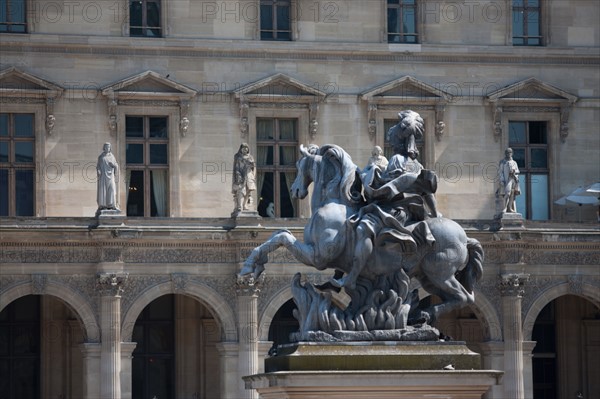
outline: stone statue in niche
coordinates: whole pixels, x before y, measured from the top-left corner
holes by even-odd
[[[516,204],[516,196],[520,195],[519,178],[519,170],[517,162],[512,159],[513,151],[510,147],[505,150],[505,157],[499,161],[498,176],[498,187],[496,191],[496,195],[498,207],[497,212],[497,217],[501,217],[505,213],[517,213]]]
[[[252,194],[256,189],[256,167],[254,159],[250,154],[248,143],[242,143],[238,151],[234,157],[232,193],[234,197],[234,202],[235,206],[232,215],[236,215],[243,211],[249,210],[253,210],[253,205]]]
[[[468,237],[460,225],[440,216],[430,200],[438,185],[434,171],[428,171],[415,164],[417,153],[414,137],[423,134],[424,125],[419,115],[411,110],[399,113],[399,123],[390,129],[396,159],[384,171],[371,165],[361,171],[341,147],[331,144],[309,149],[300,146],[301,159],[297,162],[297,177],[291,188],[292,197],[303,199],[307,196],[310,184],[314,185],[311,201],[312,216],[304,229],[304,243],[286,230],[277,231],[264,243],[254,249],[246,260],[238,278],[257,281],[265,269],[269,253],[284,245],[300,262],[320,270],[335,269],[330,282],[320,285],[304,282],[299,273],[292,279],[292,291],[297,308],[294,313],[300,324],[300,331],[294,336],[297,341],[433,340],[439,340],[439,332],[430,325],[443,314],[474,302],[474,285],[482,276],[484,250],[477,240]],[[434,304],[420,300],[414,282],[430,293],[438,296],[443,302]],[[337,296],[342,288],[350,298],[349,305],[343,305]]]
[[[98,158],[97,165],[97,194],[98,212],[105,210],[118,210],[117,203],[117,181],[119,174],[119,167],[115,157],[112,153],[111,144],[107,142],[103,146],[103,151]]]

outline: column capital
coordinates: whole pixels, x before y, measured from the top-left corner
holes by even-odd
[[[258,296],[260,291],[260,287],[264,281],[264,275],[262,275],[257,278],[255,278],[253,274],[241,276],[238,274],[236,282],[236,291],[239,296]]]
[[[119,297],[124,290],[124,288],[128,279],[128,273],[117,272],[119,273],[97,273],[97,288],[102,296],[112,296]]]
[[[529,280],[530,274],[520,273],[512,273],[508,274],[503,274],[499,275],[498,284],[498,288],[500,289],[502,296],[511,296],[522,297],[525,292],[525,285]]]

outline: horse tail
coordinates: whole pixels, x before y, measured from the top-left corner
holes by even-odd
[[[459,281],[469,293],[473,293],[474,286],[477,281],[481,279],[483,271],[484,252],[482,246],[478,240],[471,238],[467,238],[468,261],[465,268],[458,273],[457,277]]]

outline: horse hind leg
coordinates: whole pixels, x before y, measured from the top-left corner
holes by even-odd
[[[442,303],[433,305],[423,311],[428,315],[430,323],[432,323],[442,315],[456,309],[462,308],[466,305],[474,303],[474,295],[466,290],[460,282],[453,276],[443,281],[428,281],[428,284],[424,284],[423,287],[426,291],[439,297],[442,301]]]

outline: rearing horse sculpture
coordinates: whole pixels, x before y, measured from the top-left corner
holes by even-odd
[[[424,219],[435,241],[428,245],[419,245],[414,252],[406,253],[397,241],[386,239],[385,233],[378,237],[360,270],[357,286],[344,287],[353,300],[348,309],[336,310],[333,319],[340,322],[337,328],[360,330],[398,328],[398,322],[388,321],[395,316],[384,314],[391,309],[398,309],[401,304],[409,302],[408,289],[410,278],[416,278],[425,290],[440,297],[443,302],[420,310],[415,320],[433,321],[443,313],[474,302],[473,287],[482,274],[483,250],[478,241],[467,237],[463,229],[452,220],[440,217]],[[334,145],[324,145],[316,154],[310,153],[301,145],[300,150],[302,157],[297,163],[298,174],[291,188],[293,197],[302,199],[307,196],[309,184],[314,184],[311,202],[312,217],[304,228],[304,242],[300,242],[287,230],[277,231],[267,241],[253,250],[241,270],[240,276],[253,274],[256,279],[263,271],[269,253],[284,245],[301,263],[323,270],[330,268],[342,273],[350,273],[355,259],[355,226],[349,219],[367,205],[361,194],[362,185],[358,169],[349,156],[341,147]],[[369,316],[365,303],[378,304],[381,315],[374,314],[372,323],[363,323]],[[385,290],[391,294],[385,299]],[[380,306],[385,302],[390,302],[384,307]]]

